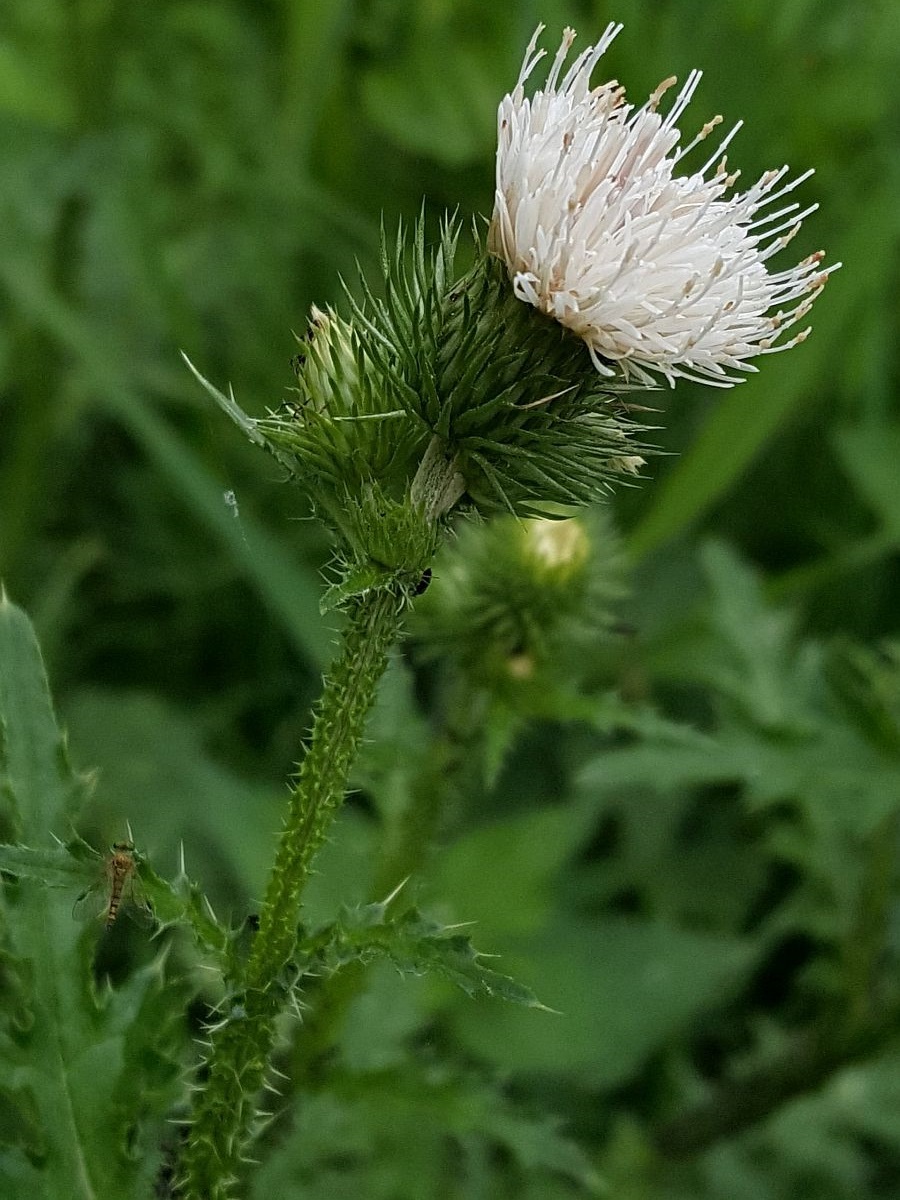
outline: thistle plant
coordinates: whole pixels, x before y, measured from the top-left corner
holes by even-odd
[[[575,34],[567,28],[542,86],[525,93],[545,53],[532,38],[516,85],[499,105],[495,203],[486,232],[476,225],[474,261],[465,272],[456,268],[461,222],[449,215],[430,249],[424,219],[382,242],[381,277],[349,291],[345,312],[313,308],[295,363],[296,380],[288,399],[259,418],[247,415],[234,399],[195,372],[206,390],[251,441],[272,456],[333,535],[332,579],[321,603],[343,615],[340,650],[324,681],[309,740],[296,770],[271,875],[246,955],[208,926],[189,889],[157,890],[156,903],[188,916],[223,970],[223,990],[204,1061],[196,1070],[176,1186],[184,1200],[221,1200],[234,1194],[259,1116],[259,1096],[271,1065],[278,1021],[314,970],[379,951],[443,970],[468,987],[533,1005],[534,998],[415,916],[385,932],[387,900],[371,905],[358,920],[310,941],[299,925],[305,887],[342,799],[388,657],[458,515],[491,522],[480,553],[509,561],[509,586],[532,587],[540,599],[532,625],[516,628],[508,609],[487,599],[478,579],[459,580],[457,616],[443,625],[450,651],[460,611],[469,627],[480,625],[511,680],[551,661],[555,620],[565,619],[567,594],[597,604],[601,614],[614,588],[588,570],[589,527],[563,519],[605,499],[617,483],[634,483],[648,455],[647,389],[683,378],[728,388],[754,367],[753,358],[799,345],[809,331],[800,326],[831,273],[819,251],[788,269],[769,266],[813,210],[787,198],[810,174],[789,178],[787,167],[767,172],[743,194],[723,155],[738,125],[708,155],[699,148],[720,124],[716,116],[684,143],[678,126],[701,80],[695,71],[666,108],[665,97],[675,81],[667,79],[637,108],[616,82],[592,86],[590,77],[621,26],[614,25],[567,66]]]
[[[675,80],[666,80],[636,109],[615,82],[591,88],[591,73],[621,27],[611,24],[600,40],[565,67],[575,34],[567,29],[543,85],[529,98],[524,88],[544,54],[532,38],[516,87],[499,105],[496,202],[484,243],[476,234],[475,264],[460,276],[454,266],[460,225],[447,218],[435,249],[426,249],[424,220],[383,247],[379,289],[363,280],[346,317],[314,308],[296,365],[297,385],[290,400],[257,420],[201,377],[204,386],[247,435],[276,458],[335,536],[334,579],[324,601],[345,614],[341,653],[326,679],[308,747],[300,763],[252,950],[231,1007],[241,1016],[213,1031],[209,1063],[198,1083],[184,1163],[184,1195],[195,1199],[225,1196],[235,1177],[272,1047],[275,1019],[297,979],[287,974],[296,946],[299,905],[317,850],[328,832],[394,640],[456,512],[541,516],[594,503],[641,467],[644,431],[635,390],[682,377],[730,387],[753,357],[797,345],[808,331],[783,336],[805,317],[830,274],[819,251],[789,269],[770,271],[767,265],[814,209],[781,202],[807,175],[785,182],[787,168],[768,172],[743,195],[723,156],[737,125],[705,162],[685,175],[681,164],[720,123],[716,117],[684,146],[677,126],[701,78],[693,72],[664,116],[660,105]]]

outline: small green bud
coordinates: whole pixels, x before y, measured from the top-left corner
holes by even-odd
[[[582,657],[585,646],[607,636],[614,621],[611,605],[624,594],[624,563],[618,541],[602,508],[566,520],[536,519],[522,521],[507,516],[463,523],[455,540],[442,548],[436,562],[433,585],[417,604],[413,627],[427,656],[452,658],[469,674],[483,682],[521,681],[565,676]]]
[[[407,496],[412,477],[425,452],[428,439],[424,428],[415,429],[404,410],[390,407],[391,398],[371,360],[355,327],[332,311],[312,307],[307,332],[302,341],[304,352],[295,359],[297,379],[296,396],[255,425],[269,444],[294,459],[297,479],[341,535],[344,531],[341,516],[347,497],[356,498],[373,483],[398,502]]]
[[[303,349],[294,360],[300,398],[299,403],[288,407],[294,417],[302,420],[303,408],[309,404],[318,414],[327,414],[333,417],[346,416],[352,399],[357,393],[359,360],[352,327],[329,308],[324,311],[313,305],[310,311],[307,331],[304,338],[297,338]]]

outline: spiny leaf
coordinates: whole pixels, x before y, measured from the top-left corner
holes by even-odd
[[[386,909],[390,899],[384,902],[344,909],[338,920],[300,947],[307,957],[306,970],[313,964],[325,970],[335,970],[352,961],[368,961],[376,957],[385,957],[403,973],[420,974],[432,972],[454,983],[470,996],[482,995],[500,998],[527,1007],[548,1010],[527,987],[485,965],[483,954],[474,948],[468,936],[459,932],[459,926],[443,926],[425,917],[414,907],[395,918],[386,919]]]
[[[220,955],[225,953],[229,939],[229,932],[220,925],[202,891],[182,871],[173,884],[159,876],[141,856],[136,854],[137,872],[154,917],[164,926],[187,925],[200,947]],[[18,878],[35,881],[46,887],[84,889],[96,884],[104,859],[101,855],[81,839],[75,838],[68,843],[47,849],[36,849],[19,845],[0,845],[0,870]]]
[[[48,1200],[115,1200],[148,1187],[155,1166],[157,1137],[147,1139],[141,1129],[148,1115],[159,1121],[173,1094],[169,1085],[147,1089],[145,1070],[160,1068],[174,1087],[173,1060],[178,1038],[168,1018],[183,1010],[183,999],[160,985],[161,961],[137,973],[122,988],[96,993],[92,980],[93,938],[72,919],[71,907],[49,883],[79,884],[96,870],[97,857],[77,841],[71,851],[51,843],[51,829],[65,824],[79,783],[66,762],[63,739],[56,725],[38,645],[27,617],[4,598],[0,603],[0,722],[5,727],[7,786],[15,795],[21,831],[35,844],[30,851],[18,846],[5,847],[2,867],[21,876],[16,886],[7,889],[5,926],[8,957],[18,980],[17,1009],[0,1044],[0,1065],[10,1098],[24,1117],[18,1128],[21,1154],[0,1159],[0,1194],[41,1196]],[[40,1146],[27,1135],[27,1129],[39,1130]],[[153,1006],[154,1020],[145,1020],[148,1004]]]
[[[66,828],[84,792],[84,781],[75,776],[68,763],[64,738],[56,724],[37,641],[27,617],[2,594],[0,598],[0,726],[4,731],[3,774],[0,779],[12,803],[15,826],[25,842],[33,844],[46,839],[49,830]]]
[[[18,878],[36,881],[47,887],[86,887],[95,881],[101,856],[95,854],[93,863],[78,859],[61,846],[47,849],[37,849],[21,845],[0,845],[0,870]]]
[[[270,451],[287,470],[293,473],[294,465],[288,456],[282,456],[270,444],[257,427],[257,422],[246,415],[237,403],[230,387],[227,397],[203,376],[197,369],[186,354],[182,351],[182,357],[188,368],[207,393],[253,443]]]
[[[268,1154],[251,1195],[257,1200],[291,1194],[298,1181],[304,1181],[317,1196],[365,1196],[367,1200],[396,1200],[397,1196],[422,1198],[439,1195],[446,1178],[446,1159],[461,1146],[477,1147],[486,1169],[479,1174],[477,1192],[466,1188],[458,1196],[575,1196],[568,1188],[557,1193],[550,1180],[555,1175],[580,1184],[579,1196],[599,1194],[601,1184],[586,1154],[560,1130],[558,1121],[524,1113],[504,1092],[501,1086],[487,1083],[478,1074],[449,1066],[424,1065],[412,1059],[396,1070],[372,1072],[335,1080],[331,1088],[299,1096],[290,1133]]]
[[[200,947],[215,954],[219,959],[219,964],[223,969],[229,942],[229,932],[219,921],[209,902],[197,884],[190,880],[182,868],[174,882],[170,883],[157,874],[145,860],[139,863],[140,878],[155,915],[163,926],[181,925],[188,928]]]

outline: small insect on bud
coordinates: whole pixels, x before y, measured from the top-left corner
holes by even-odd
[[[424,593],[430,585],[432,578],[432,572],[431,568],[426,568],[418,582],[413,589],[413,595],[418,596]]]

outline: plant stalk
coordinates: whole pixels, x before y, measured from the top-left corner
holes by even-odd
[[[408,809],[402,814],[392,842],[383,849],[369,900],[380,901],[406,879],[420,875],[434,847],[438,827],[444,823],[449,812],[456,817],[464,779],[473,771],[473,763],[482,755],[485,725],[482,699],[475,690],[456,683],[442,732],[438,732],[420,778],[416,781]],[[295,1040],[291,1071],[315,1084],[321,1081],[332,1048],[351,1005],[364,989],[370,974],[368,966],[356,961],[320,981]]]
[[[252,1122],[257,1116],[257,1094],[262,1087],[274,1040],[276,1018],[288,999],[289,984],[283,975],[296,946],[298,909],[315,854],[324,840],[343,796],[348,774],[363,735],[365,723],[402,619],[403,602],[397,594],[379,590],[357,600],[349,612],[340,655],[326,677],[307,750],[297,773],[246,972],[243,991],[234,997],[230,1010],[212,1030],[206,1078],[198,1085],[183,1164],[181,1194],[187,1200],[227,1200],[237,1179]]]

